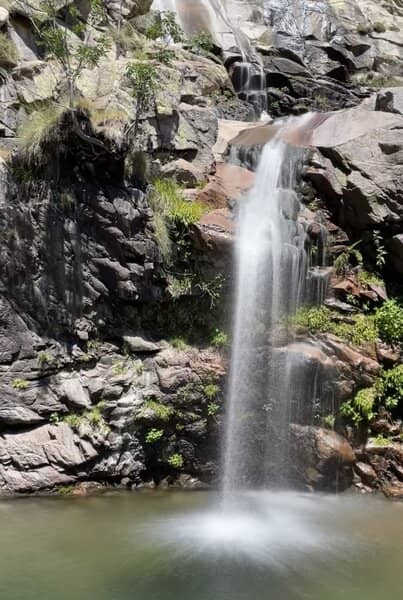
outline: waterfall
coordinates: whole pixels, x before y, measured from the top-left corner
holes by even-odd
[[[288,145],[277,136],[264,147],[256,175],[255,183],[247,198],[240,203],[236,256],[237,269],[235,318],[229,388],[224,458],[224,491],[249,487],[265,487],[272,483],[282,484],[287,478],[288,436],[293,397],[300,397],[298,386],[301,382],[301,364],[295,365],[294,353],[288,350],[289,335],[288,320],[303,300],[308,263],[305,247],[306,235],[304,226],[298,220],[300,206],[295,189],[298,171],[303,151]],[[306,116],[289,120],[285,127],[298,127],[305,122]]]

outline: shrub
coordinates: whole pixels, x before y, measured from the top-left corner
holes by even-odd
[[[385,371],[380,378],[376,381],[375,386],[378,402],[383,404],[388,410],[392,410],[398,407],[399,402],[403,400],[403,364],[400,364],[392,369]]]
[[[378,328],[381,339],[389,343],[394,343],[398,344],[403,342],[403,305],[396,300],[388,300],[375,312],[375,322]]]
[[[179,337],[175,337],[170,340],[170,344],[175,348],[178,350],[183,351],[185,351],[188,347],[188,346],[183,338]]]
[[[337,275],[341,276],[345,276],[350,269],[354,266],[362,266],[363,262],[363,258],[361,252],[357,249],[357,245],[361,242],[359,240],[347,248],[338,256],[334,262],[334,267]]]
[[[373,315],[358,314],[354,319],[354,323],[333,323],[331,326],[331,332],[342,339],[355,345],[361,345],[367,342],[375,342],[378,336],[378,330],[376,326],[375,320]]]
[[[218,395],[219,389],[218,385],[214,384],[207,384],[203,389],[203,391],[206,397],[210,400],[212,400]]]
[[[24,390],[28,388],[29,387],[29,383],[27,380],[19,378],[17,378],[13,380],[12,385],[13,388],[19,390]]]
[[[176,453],[171,455],[168,459],[168,464],[172,467],[176,469],[180,469],[182,468],[184,464],[184,460],[182,455],[178,453]]]
[[[214,41],[212,36],[209,32],[205,30],[201,30],[190,39],[189,42],[190,46],[193,51],[202,51],[210,53],[214,50]]]
[[[341,415],[346,419],[353,422],[357,426],[365,423],[369,423],[375,416],[374,407],[376,396],[376,391],[374,387],[366,388],[359,391],[352,400],[348,400],[341,405],[340,410]]]
[[[82,422],[82,418],[78,415],[73,413],[72,414],[66,415],[63,420],[66,423],[74,430],[78,430]]]
[[[51,364],[53,361],[54,360],[52,356],[48,353],[44,351],[42,351],[38,353],[37,358],[38,362],[41,367],[47,364]]]
[[[157,88],[157,83],[158,75],[156,69],[150,62],[140,62],[136,63],[129,63],[126,68],[126,75],[131,85],[133,95],[136,101],[136,114],[134,128],[134,134],[136,135],[138,131],[139,122],[145,111],[147,111],[155,100],[155,95]]]
[[[379,277],[372,273],[367,272],[367,271],[363,269],[361,270],[360,270],[357,276],[358,281],[362,286],[367,287],[371,285],[375,285],[381,287],[385,287],[384,281]]]
[[[127,371],[127,366],[123,360],[115,360],[112,365],[113,375],[115,376],[119,376],[124,375]]]
[[[168,421],[172,417],[174,413],[174,409],[165,405],[161,404],[154,400],[148,400],[145,404],[145,408],[152,410],[157,418],[162,421]]]
[[[212,346],[216,347],[217,348],[223,348],[227,346],[228,346],[229,341],[228,339],[228,335],[224,332],[217,329],[216,329],[211,341]]]
[[[155,40],[160,39],[158,38],[170,39],[175,43],[183,42],[184,36],[183,30],[177,22],[175,12],[171,11],[163,11],[156,15],[156,18],[153,24],[146,30],[145,34],[148,39]]]
[[[326,332],[331,330],[331,312],[327,307],[321,306],[322,307],[304,308],[299,309],[292,319],[292,324],[299,328],[308,330],[310,332]]]
[[[164,430],[160,429],[151,429],[147,434],[145,439],[146,443],[151,444],[155,443],[161,439],[164,433]]]
[[[323,418],[323,426],[329,429],[334,429],[335,423],[335,415],[331,414],[329,414]]]
[[[5,33],[0,32],[0,66],[4,68],[8,68],[16,65],[18,61],[18,52],[13,42],[9,39]]]
[[[207,411],[208,416],[212,417],[216,415],[219,411],[220,410],[220,406],[216,403],[215,402],[211,402],[208,404]]]

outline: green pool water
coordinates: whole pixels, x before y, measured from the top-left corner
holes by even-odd
[[[7,600],[282,600],[398,600],[403,597],[403,505],[366,497],[332,496],[314,496],[286,493],[249,493],[224,506],[217,495],[204,492],[152,492],[139,493],[116,493],[84,498],[35,498],[0,501],[0,600]]]

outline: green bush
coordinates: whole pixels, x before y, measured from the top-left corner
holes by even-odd
[[[173,42],[178,43],[182,42],[184,38],[184,32],[176,20],[176,14],[172,11],[162,11],[157,14],[154,22],[145,32],[146,37],[151,40],[156,40],[160,38],[170,38]]]
[[[13,388],[19,390],[24,390],[28,388],[29,387],[29,383],[27,380],[19,378],[17,378],[13,380],[12,385]]]
[[[51,364],[54,360],[52,356],[48,353],[44,351],[42,351],[37,354],[37,358],[38,362],[41,367],[45,366],[47,364]]]
[[[178,453],[175,453],[168,458],[168,464],[172,467],[176,469],[180,469],[182,468],[184,464],[184,460],[182,455]]]
[[[394,343],[398,344],[403,342],[403,308],[402,304],[395,300],[388,300],[376,311],[375,318],[375,322],[378,328],[381,339],[389,343]]]
[[[219,389],[218,385],[214,384],[207,384],[203,389],[203,391],[206,397],[210,400],[212,400],[218,395]]]
[[[332,326],[331,317],[331,312],[327,307],[321,306],[322,307],[304,308],[299,309],[292,319],[292,324],[299,328],[307,330],[310,332],[326,332],[330,331]]]
[[[214,334],[211,340],[211,344],[216,348],[222,348],[227,347],[229,342],[228,335],[224,332],[217,329],[216,329]]]
[[[164,430],[160,429],[151,429],[147,434],[145,439],[146,443],[150,444],[154,444],[155,443],[161,439],[164,433]]]
[[[367,424],[375,417],[374,407],[376,399],[376,391],[374,387],[366,388],[359,391],[352,400],[348,400],[341,405],[340,410],[341,415],[347,420],[352,422],[354,425],[358,426],[362,424]]]
[[[367,342],[375,342],[378,336],[378,330],[376,326],[375,320],[373,315],[358,314],[354,319],[354,323],[333,323],[331,326],[331,332],[345,341],[352,343],[354,345],[361,345]]]
[[[208,404],[207,411],[208,416],[212,417],[216,415],[219,411],[220,410],[220,406],[216,403],[215,402],[211,402]]]
[[[184,339],[180,337],[175,337],[169,340],[171,346],[180,351],[184,351],[188,349],[188,346]]]
[[[364,270],[360,270],[357,276],[358,281],[362,286],[366,287],[370,285],[375,285],[381,287],[385,287],[384,281],[379,277],[375,275],[372,273],[370,273],[363,269]]]
[[[382,376],[376,381],[375,387],[377,394],[378,402],[383,404],[389,411],[397,408],[400,401],[403,401],[403,363],[391,369],[383,372]]]
[[[209,32],[205,30],[201,30],[190,39],[189,42],[191,49],[196,52],[202,50],[200,51],[211,53],[214,49],[214,41],[212,36]]]
[[[358,241],[353,244],[347,248],[338,256],[334,262],[334,267],[337,275],[341,276],[345,276],[352,267],[357,266],[362,266],[363,262],[363,258],[361,252],[357,249],[357,245],[361,243]]]
[[[157,418],[158,419],[165,422],[170,420],[174,413],[174,409],[170,407],[160,403],[155,400],[148,400],[145,404],[145,408],[152,410]]]

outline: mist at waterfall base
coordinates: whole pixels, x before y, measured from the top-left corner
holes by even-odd
[[[213,492],[151,491],[140,492],[117,492],[89,498],[27,498],[0,501],[1,538],[0,553],[0,600],[186,600],[396,600],[402,597],[403,583],[403,518],[403,505],[368,497],[328,496],[265,492],[245,494],[246,510],[236,508],[222,519],[214,508],[221,499]]]

